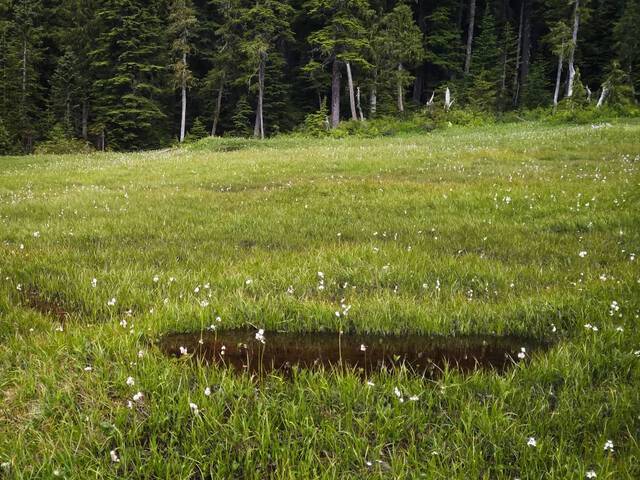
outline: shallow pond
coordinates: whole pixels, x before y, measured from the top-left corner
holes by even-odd
[[[157,344],[166,355],[176,357],[187,356],[200,361],[225,365],[240,371],[247,371],[252,373],[273,371],[288,372],[295,366],[303,368],[346,368],[366,373],[381,370],[392,370],[403,365],[410,371],[418,375],[434,376],[448,366],[466,372],[481,368],[487,368],[502,371],[519,362],[526,361],[533,352],[546,346],[530,339],[508,336],[473,336],[369,335],[341,334],[326,332],[301,333],[263,332],[263,341],[256,337],[257,330],[228,330],[202,333],[173,333],[163,336]]]

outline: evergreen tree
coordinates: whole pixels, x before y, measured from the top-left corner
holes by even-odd
[[[213,4],[217,9],[217,14],[211,25],[210,31],[213,32],[214,43],[207,51],[206,56],[210,66],[208,71],[202,83],[202,92],[212,105],[213,114],[211,135],[215,136],[218,132],[224,97],[229,87],[233,85],[240,76],[241,65],[238,65],[238,60],[242,55],[242,11],[240,7],[240,0],[213,0]]]
[[[500,82],[499,57],[500,55],[497,40],[495,18],[490,9],[490,4],[487,4],[480,27],[480,33],[477,37],[475,51],[473,56],[471,72],[472,76],[472,85],[471,89],[467,94],[469,98],[469,102],[476,108],[487,111],[492,110],[496,107],[497,98]]]
[[[13,152],[14,146],[9,132],[5,126],[5,125],[1,117],[0,119],[0,155],[7,155]]]
[[[79,62],[74,52],[71,48],[67,48],[63,56],[59,59],[58,64],[51,78],[51,86],[49,103],[55,123],[61,124],[67,134],[73,135],[75,130],[74,121],[74,114],[80,104],[80,86],[77,80],[81,75]]]
[[[264,112],[265,78],[268,58],[270,53],[275,47],[277,42],[292,40],[292,33],[290,29],[290,19],[293,14],[292,8],[287,4],[279,0],[258,0],[243,10],[242,20],[244,33],[242,44],[242,49],[246,57],[250,76],[257,75],[257,81],[258,95],[256,111],[256,119],[254,125],[254,136],[263,139],[265,135]]]
[[[156,147],[166,141],[164,122],[166,117],[162,100],[166,92],[167,49],[162,24],[159,20],[157,6],[142,6],[134,0],[104,0],[97,14],[101,21],[101,31],[97,39],[97,48],[91,53],[92,65],[96,72],[96,79],[94,83],[96,107],[94,125],[101,139],[100,146],[116,149],[139,149]]]
[[[563,67],[564,63],[572,47],[571,31],[568,25],[563,21],[559,21],[551,27],[549,34],[543,39],[550,45],[552,53],[558,57],[555,88],[553,100],[554,109],[558,106]]]
[[[12,40],[8,46],[8,54],[14,56],[12,63],[18,66],[18,87],[13,89],[17,94],[17,101],[10,106],[18,112],[15,119],[18,134],[22,140],[22,146],[25,152],[30,152],[33,148],[35,138],[38,133],[37,128],[43,110],[41,85],[39,83],[38,67],[43,55],[42,40],[43,33],[42,22],[42,16],[44,12],[41,0],[16,0],[13,4],[13,23]]]
[[[380,56],[382,60],[381,65],[384,73],[396,87],[398,111],[402,113],[404,109],[404,88],[413,81],[413,77],[405,68],[413,66],[424,60],[424,52],[422,32],[414,21],[411,9],[406,4],[399,4],[382,18],[379,44],[382,52]]]
[[[426,41],[426,52],[425,56],[428,63],[434,66],[439,70],[441,77],[450,80],[462,73],[461,67],[464,56],[461,40],[461,34],[460,30],[452,18],[451,10],[448,5],[437,7],[427,18],[428,23]]]
[[[180,142],[184,141],[186,129],[187,93],[187,88],[191,85],[193,78],[192,72],[189,67],[187,56],[192,52],[193,48],[191,41],[197,22],[194,9],[191,0],[173,0],[171,4],[171,12],[169,18],[169,32],[173,38],[172,51],[174,58],[173,71],[174,69],[174,82],[181,92],[181,113],[180,134],[179,138]]]
[[[614,33],[615,39],[615,48],[622,67],[626,71],[631,83],[634,87],[636,96],[640,94],[640,35],[637,30],[640,23],[640,0],[627,0],[622,16],[615,25]]]
[[[526,85],[524,86],[521,97],[522,100],[521,105],[527,108],[533,108],[548,106],[550,96],[549,93],[549,86],[547,70],[547,66],[545,62],[536,58],[531,63]]]
[[[185,138],[184,142],[194,142],[203,138],[207,137],[208,135],[206,128],[200,117],[196,117],[193,122],[188,134]]]
[[[249,137],[253,132],[250,126],[250,117],[252,112],[251,107],[247,99],[246,95],[242,95],[236,104],[232,120],[233,126],[232,133],[237,136],[245,137]]]
[[[374,15],[367,0],[309,0],[306,7],[310,15],[321,23],[321,27],[309,35],[308,41],[320,62],[315,57],[311,65],[315,67],[318,63],[331,66],[331,126],[335,128],[340,120],[340,98],[341,68],[343,64],[349,67],[354,64],[366,67],[370,66],[365,57],[369,47],[368,37],[365,26],[366,19]],[[352,100],[352,117],[355,117],[355,104]],[[351,87],[350,96],[355,97]]]
[[[605,102],[610,105],[624,107],[628,107],[634,103],[634,94],[630,79],[627,73],[621,67],[620,62],[614,59],[609,66],[605,81],[602,87],[602,91],[598,106],[602,106]]]

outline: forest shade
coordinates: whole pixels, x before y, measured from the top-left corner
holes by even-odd
[[[262,137],[296,129],[308,115],[326,106],[327,123],[334,127],[340,120],[402,114],[425,106],[435,92],[441,98],[449,87],[457,107],[493,113],[552,105],[556,91],[558,99],[569,96],[578,102],[599,100],[603,89],[611,98],[625,83],[628,101],[636,102],[640,78],[640,41],[635,28],[640,24],[640,0],[419,0],[406,2],[374,0],[74,0],[0,0],[0,153],[30,153],[38,143],[53,138],[83,139],[99,149],[132,150],[161,147],[183,139],[189,130],[198,137],[207,134]]]

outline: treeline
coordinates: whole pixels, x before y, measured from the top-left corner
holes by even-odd
[[[344,119],[360,120],[385,115],[400,115],[436,102],[449,108],[463,108],[495,113],[569,103],[577,105],[637,102],[640,89],[640,0],[266,0],[0,0],[0,153],[29,153],[41,142],[64,140],[90,144],[99,149],[125,150],[154,148],[192,137],[227,134],[262,137],[297,128],[309,114],[326,112],[327,129]]]

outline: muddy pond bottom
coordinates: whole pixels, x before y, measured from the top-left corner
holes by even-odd
[[[526,361],[534,351],[547,347],[532,340],[509,336],[435,336],[405,335],[401,336],[340,334],[328,332],[300,333],[264,332],[261,337],[255,330],[227,330],[214,332],[192,333],[173,333],[162,336],[157,345],[165,355],[176,357],[189,357],[199,361],[227,366],[241,372],[245,371],[250,373],[289,372],[295,367],[311,369],[324,367],[329,369],[344,368],[366,373],[384,370],[390,371],[404,366],[412,373],[423,376],[436,376],[445,368],[454,368],[466,372],[482,368],[503,371],[519,362]]]

